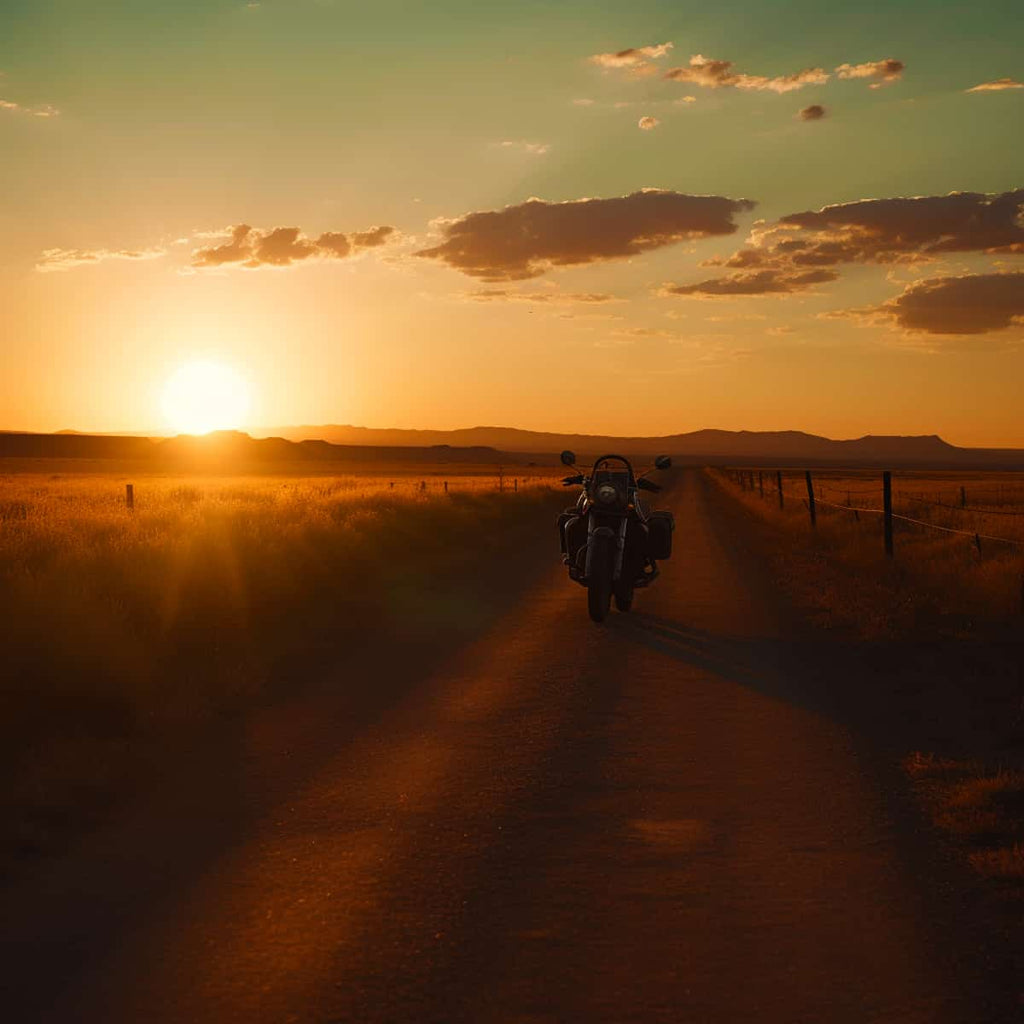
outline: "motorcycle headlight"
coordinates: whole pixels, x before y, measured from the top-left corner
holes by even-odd
[[[619,496],[617,489],[612,484],[602,484],[597,488],[595,496],[598,502],[605,505],[612,505],[618,502]]]

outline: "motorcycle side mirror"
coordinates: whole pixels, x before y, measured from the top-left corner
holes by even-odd
[[[655,467],[660,470],[664,470],[670,468],[672,464],[671,458],[666,455],[658,455],[655,460]]]
[[[570,450],[562,450],[560,457],[562,464],[568,466],[572,466],[575,464],[576,460],[575,454]]]

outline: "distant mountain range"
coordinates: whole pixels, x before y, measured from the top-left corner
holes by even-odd
[[[982,465],[1024,464],[1024,450],[957,448],[936,435],[907,436],[871,435],[849,440],[835,440],[799,431],[730,431],[709,429],[657,437],[596,435],[538,432],[506,427],[475,427],[449,431],[364,428],[346,425],[325,425],[274,428],[253,433],[278,436],[295,441],[316,438],[340,445],[375,446],[476,446],[493,448],[503,452],[551,454],[568,448],[582,455],[621,452],[631,455],[653,455],[663,453],[688,459],[739,460],[794,463],[815,462],[958,465],[970,462]]]
[[[612,452],[645,458],[665,452],[683,464],[728,463],[768,466],[823,466],[1024,469],[1024,450],[959,448],[935,436],[868,436],[847,440],[834,440],[798,431],[765,432],[705,430],[659,437],[618,437],[599,435],[545,433],[504,427],[479,427],[448,431],[384,429],[331,425],[277,428],[257,432],[255,437],[239,431],[223,431],[200,437],[151,438],[134,435],[93,435],[64,431],[54,434],[0,433],[0,457],[140,460],[161,466],[206,465],[225,467],[290,462],[389,463],[557,464],[559,451],[569,448],[583,460]]]

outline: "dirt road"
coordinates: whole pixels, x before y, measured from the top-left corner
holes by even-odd
[[[923,860],[914,817],[882,755],[828,708],[829,668],[811,665],[754,558],[744,553],[717,491],[695,471],[675,491],[677,554],[632,614],[595,627],[585,616],[585,594],[555,571],[493,630],[402,688],[371,672],[340,687],[372,695],[358,710],[325,692],[254,718],[222,745],[221,767],[178,780],[127,819],[2,893],[4,1018],[16,1022],[448,1022],[740,1021],[923,1024],[1014,1020],[989,981],[983,957],[943,893],[944,868]]]

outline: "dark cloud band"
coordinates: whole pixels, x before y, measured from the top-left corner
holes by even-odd
[[[557,203],[534,199],[497,211],[475,212],[456,219],[438,222],[444,240],[438,245],[417,251],[416,256],[438,260],[472,277],[494,282],[520,280],[539,276],[551,267],[580,265],[633,256],[688,239],[728,235],[737,231],[736,216],[753,208],[753,201],[715,196],[697,196],[647,188],[623,197],[607,199],[583,199]]]

